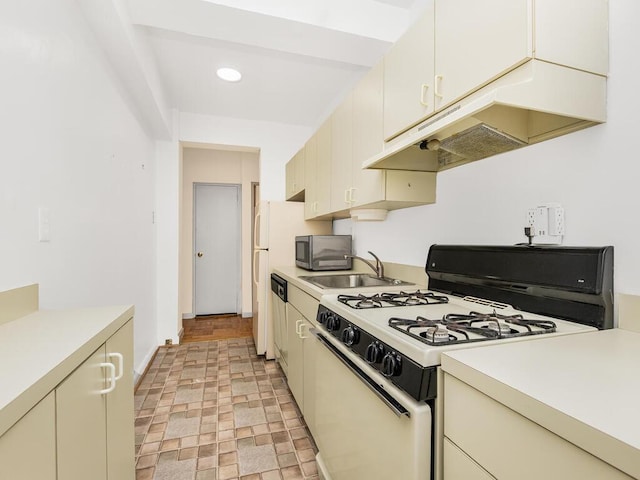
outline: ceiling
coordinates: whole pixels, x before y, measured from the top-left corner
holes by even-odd
[[[331,112],[345,94],[368,69],[379,61],[392,44],[408,27],[422,9],[426,0],[126,0],[129,27],[137,41],[144,43],[150,52],[149,61],[154,64],[166,106],[184,112],[260,120],[315,127]],[[214,75],[219,66],[233,66],[243,73],[242,81],[235,83],[225,83]]]

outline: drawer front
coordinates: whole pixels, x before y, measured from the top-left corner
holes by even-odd
[[[444,434],[448,438],[493,476],[498,479],[538,480],[542,478],[593,480],[606,480],[630,479],[630,477],[581,449],[448,374],[445,374],[444,397],[445,401],[444,414]]]
[[[288,282],[288,302],[292,304],[302,315],[314,325],[316,324],[316,318],[319,301],[306,293],[292,284]]]

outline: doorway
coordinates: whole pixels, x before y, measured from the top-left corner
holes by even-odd
[[[194,208],[193,235],[194,243],[193,271],[194,315],[236,314],[241,312],[241,186],[234,184],[220,184],[194,183]]]

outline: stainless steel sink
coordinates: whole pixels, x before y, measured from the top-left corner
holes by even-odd
[[[332,274],[334,275],[310,276],[301,276],[300,279],[306,281],[322,288],[329,288],[333,289],[366,287],[385,286],[412,285],[412,283],[396,279],[385,277],[380,278],[373,275],[365,274]]]

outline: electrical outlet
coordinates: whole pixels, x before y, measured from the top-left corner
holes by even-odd
[[[527,210],[526,226],[530,228],[532,243],[543,244],[562,244],[562,237],[565,233],[564,216],[564,210],[558,203],[549,203],[543,204],[534,208]]]

